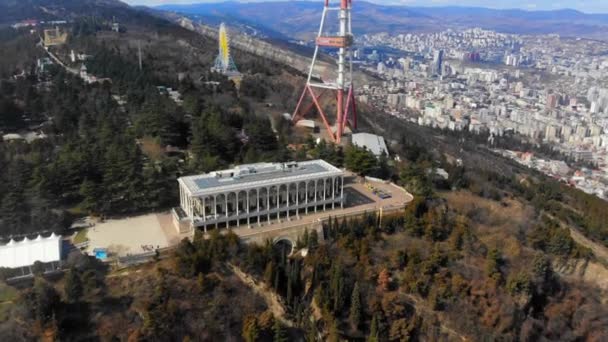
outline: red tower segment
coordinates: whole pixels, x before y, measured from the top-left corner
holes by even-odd
[[[340,0],[340,8],[331,8],[329,0],[325,0],[325,5],[322,16],[319,32],[315,42],[316,46],[308,77],[307,83],[293,115],[293,123],[303,118],[314,106],[319,114],[332,141],[340,143],[347,122],[352,129],[356,129],[356,107],[352,76],[352,53],[351,49],[353,44],[352,25],[351,27],[352,0]],[[333,82],[316,83],[311,80],[320,47],[338,49],[338,62],[337,79]],[[323,110],[320,100],[327,89],[336,92],[337,107],[335,128],[330,125],[329,121]],[[340,32],[335,36],[324,35],[325,20],[328,11],[338,11]],[[307,96],[313,102],[308,105],[303,106]],[[319,96],[315,93],[314,88],[323,89]]]

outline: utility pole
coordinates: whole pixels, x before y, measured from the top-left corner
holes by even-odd
[[[141,41],[138,41],[138,55],[139,67],[140,73],[142,70],[142,54],[141,45]]]

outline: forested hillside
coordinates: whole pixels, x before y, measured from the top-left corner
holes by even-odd
[[[288,67],[236,50],[233,58],[244,75],[240,88],[223,76],[209,72],[217,42],[127,7],[118,32],[111,31],[112,15],[124,6],[91,0],[80,2],[62,1],[55,15],[73,18],[64,28],[71,34],[66,45],[48,49],[66,64],[39,67],[38,60],[47,56],[35,31],[0,29],[0,131],[9,138],[0,143],[0,237],[33,234],[42,231],[65,231],[75,217],[90,215],[113,217],[165,210],[178,203],[176,177],[250,162],[322,159],[360,175],[388,179],[412,192],[416,199],[402,212],[391,216],[371,214],[347,220],[329,219],[320,233],[303,230],[292,256],[270,242],[246,245],[230,232],[197,233],[192,241],[184,239],[174,250],[159,252],[146,264],[117,270],[76,252],[65,259],[66,273],[46,276],[34,265],[34,279],[12,287],[0,281],[0,335],[4,340],[261,341],[405,341],[410,340],[607,341],[606,285],[588,270],[607,275],[606,260],[570,237],[572,228],[599,242],[608,245],[608,204],[495,155],[478,142],[415,126],[361,105],[361,128],[385,136],[394,159],[375,156],[366,149],[320,142],[297,131],[280,115],[293,108],[303,76]],[[14,274],[14,270],[0,269],[0,280]],[[86,56],[72,63],[71,51]],[[179,98],[171,97],[167,87],[179,91]],[[441,178],[436,170],[443,169],[449,177]]]
[[[541,183],[524,185],[539,196],[529,201],[518,195],[516,188],[505,188],[499,178],[476,168],[463,169],[446,162],[438,162],[428,150],[413,143],[404,146],[405,161],[389,168],[365,156],[366,151],[353,149],[342,150],[331,145],[302,145],[299,155],[324,157],[339,165],[365,164],[360,173],[388,172],[399,183],[414,191],[417,199],[401,214],[381,218],[375,215],[345,221],[332,218],[323,228],[323,236],[304,230],[297,242],[296,250],[307,249],[307,256],[286,257],[285,251],[274,247],[270,241],[261,245],[245,245],[233,234],[220,235],[216,230],[207,240],[199,233],[192,242],[185,240],[165,260],[107,275],[107,270],[93,262],[79,259],[68,260],[72,268],[60,281],[38,279],[33,287],[18,295],[7,312],[37,329],[27,330],[10,319],[0,325],[4,336],[33,338],[42,335],[64,339],[95,338],[195,340],[231,339],[249,341],[320,340],[335,341],[344,340],[398,341],[405,340],[564,340],[602,340],[608,337],[602,291],[595,283],[567,280],[555,267],[568,262],[596,263],[596,259],[587,249],[574,242],[567,231],[535,204],[550,193]],[[436,178],[424,171],[429,166],[445,167],[452,176],[447,180]],[[278,295],[286,313],[278,315],[266,298],[272,294]],[[245,282],[237,272],[245,272],[255,279],[253,283]],[[69,312],[77,307],[84,311],[77,319]],[[466,176],[479,173],[482,177]]]
[[[111,32],[108,17],[101,15],[80,16],[67,26],[70,36],[67,44],[49,49],[72,69],[79,70],[84,63],[87,73],[105,81],[89,84],[57,65],[48,65],[43,73],[36,65],[38,59],[47,56],[38,44],[38,35],[25,30],[3,29],[0,33],[2,61],[0,65],[0,129],[4,134],[33,132],[46,138],[30,141],[13,141],[0,143],[0,236],[41,231],[60,231],[70,225],[73,217],[90,213],[107,216],[121,215],[168,208],[177,202],[175,180],[180,175],[226,167],[233,163],[286,159],[285,145],[278,143],[277,135],[272,130],[268,112],[260,111],[264,102],[272,99],[290,105],[293,88],[289,83],[281,85],[289,70],[253,56],[236,52],[235,57],[245,75],[243,91],[240,97],[234,84],[222,76],[208,72],[215,55],[216,43],[162,20],[140,13],[124,22],[119,33]],[[158,86],[171,87],[181,93],[182,105],[159,91]],[[71,63],[69,55],[72,50],[89,56],[86,61]],[[138,65],[138,48],[143,50],[141,71]],[[67,11],[79,11],[78,6]]]

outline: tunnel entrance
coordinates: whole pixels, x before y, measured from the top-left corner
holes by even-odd
[[[285,255],[286,256],[290,256],[294,251],[294,244],[290,239],[286,238],[280,238],[274,242],[274,248],[281,256]]]

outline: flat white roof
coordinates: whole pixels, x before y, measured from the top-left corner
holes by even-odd
[[[382,155],[384,152],[388,157],[388,150],[384,138],[380,136],[368,133],[357,133],[352,135],[352,143],[359,147],[365,147],[375,155],[378,156]]]
[[[36,261],[45,262],[52,262],[61,260],[61,237],[54,234],[46,238],[39,235],[34,239],[25,238],[20,241],[10,240],[6,245],[0,245],[0,267],[15,268],[33,265]]]
[[[242,190],[264,186],[269,186],[291,182],[304,181],[326,177],[334,177],[343,175],[343,171],[323,160],[312,160],[314,161],[279,163],[264,163],[240,165],[232,169],[217,171],[206,174],[183,177],[178,179],[179,184],[186,188],[190,195],[195,196],[201,196],[226,191]]]

